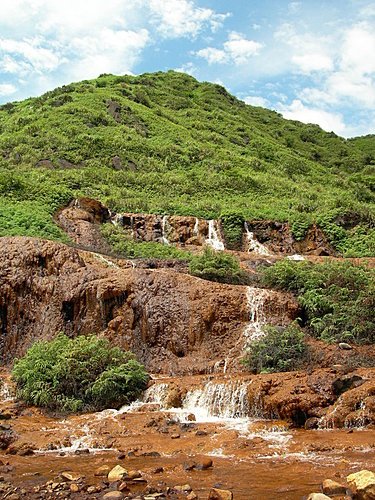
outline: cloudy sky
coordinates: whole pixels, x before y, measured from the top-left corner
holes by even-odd
[[[173,69],[190,73],[198,79],[220,83],[247,103],[277,110],[286,117],[319,124],[325,129],[347,137],[375,132],[375,4],[373,0],[230,0],[1,0],[0,13],[0,103],[36,95],[66,83],[95,77],[102,73],[124,74]]]

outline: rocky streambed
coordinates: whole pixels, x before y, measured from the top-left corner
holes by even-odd
[[[213,493],[213,488],[229,492],[236,499],[300,499],[314,491],[320,491],[323,480],[330,479],[348,487],[346,477],[351,473],[375,468],[375,431],[370,428],[319,428],[312,430],[297,428],[285,420],[248,417],[239,391],[221,407],[218,401],[210,400],[217,406],[210,408],[208,399],[190,398],[181,408],[173,407],[176,390],[171,394],[165,392],[166,380],[157,382],[161,387],[148,389],[143,399],[130,407],[70,417],[49,416],[34,408],[28,408],[9,398],[1,403],[1,437],[9,436],[10,441],[0,455],[0,473],[3,479],[0,483],[2,498],[138,498],[232,498],[222,493]],[[116,465],[127,471],[116,479],[107,476]],[[191,386],[191,380],[173,380],[182,386],[186,383]]]
[[[0,312],[1,350],[4,366],[0,414],[0,498],[146,498],[231,499],[299,499],[321,488],[322,481],[329,479],[340,483],[345,490],[350,485],[346,479],[349,474],[375,467],[375,368],[356,368],[358,359],[374,356],[372,346],[358,346],[348,350],[311,340],[311,358],[304,371],[286,373],[253,375],[244,373],[239,360],[249,342],[258,337],[263,324],[286,325],[299,315],[298,303],[291,295],[254,287],[224,285],[201,280],[172,267],[149,269],[133,267],[131,262],[32,238],[0,238]],[[133,351],[154,376],[142,400],[122,409],[75,416],[49,415],[13,399],[9,371],[14,357],[22,355],[35,340],[52,338],[60,330],[71,336],[94,333],[110,339],[113,344]],[[114,481],[108,475],[116,465],[126,470]],[[248,264],[257,265],[258,256]]]

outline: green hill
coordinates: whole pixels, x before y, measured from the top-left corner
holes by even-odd
[[[229,213],[250,219],[271,219],[291,222],[297,235],[312,222],[318,222],[338,250],[345,255],[375,256],[374,161],[375,136],[346,140],[332,133],[326,133],[317,126],[286,120],[278,113],[246,105],[232,96],[221,86],[209,83],[201,83],[187,75],[171,71],[166,73],[145,74],[137,77],[104,75],[94,80],[80,82],[58,88],[40,97],[3,105],[0,109],[0,235],[29,235],[64,240],[65,236],[53,222],[52,213],[75,196],[87,196],[99,199],[113,210],[188,215],[216,218]]]

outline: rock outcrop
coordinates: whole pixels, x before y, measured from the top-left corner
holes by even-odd
[[[294,254],[326,256],[333,256],[337,254],[328,241],[322,230],[318,226],[314,224],[310,226],[301,240],[296,240],[293,235],[289,224],[272,221],[263,220],[259,221],[251,221],[247,222],[248,229],[253,233],[257,240],[269,250],[273,254],[280,254],[289,255]],[[246,236],[244,233],[243,244],[244,250],[246,247]]]
[[[61,209],[55,215],[55,222],[63,229],[73,242],[80,246],[89,250],[108,252],[110,248],[100,233],[100,225],[110,219],[110,213],[108,209],[98,201],[88,198],[81,198],[72,201],[68,206]]]
[[[98,201],[87,198],[78,198],[57,212],[55,218],[57,223],[77,245],[88,250],[108,252],[109,248],[100,231],[100,224],[107,223],[113,223],[123,230],[124,237],[139,242],[153,242],[183,246],[201,246],[208,244],[220,249],[225,248],[225,236],[220,220],[207,220],[189,216],[147,214],[141,213],[125,213],[111,214],[109,210]],[[312,225],[307,231],[303,239],[298,241],[294,238],[289,224],[272,221],[249,221],[244,225],[242,241],[237,248],[245,252],[250,251],[256,254],[274,256],[299,254],[321,256],[336,255],[335,251],[329,243],[322,230],[317,225]],[[249,244],[248,238],[250,230],[255,244]]]
[[[120,268],[101,256],[70,248],[61,244],[29,238],[1,238],[0,243],[1,258],[0,267],[0,312],[1,348],[4,357],[8,362],[20,354],[37,339],[50,339],[62,330],[71,336],[91,333],[104,335],[121,347],[132,350],[150,371],[169,373],[206,373],[212,371],[216,363],[227,358],[237,359],[243,352],[245,340],[244,333],[250,317],[247,287],[224,285],[203,280],[168,269],[146,269]],[[297,304],[290,295],[267,291],[262,302],[262,313],[269,323],[286,324],[297,315]]]
[[[348,387],[344,395],[338,395],[335,388],[342,377],[330,369],[317,369],[308,373],[303,371],[252,375],[232,375],[229,379],[220,374],[202,377],[189,377],[177,379],[162,379],[149,388],[150,402],[157,399],[164,408],[183,406],[186,411],[190,410],[189,404],[192,400],[198,407],[202,405],[212,416],[231,417],[238,416],[265,419],[274,419],[291,422],[295,427],[320,428],[362,427],[375,423],[375,413],[373,405],[375,390],[375,369],[361,369],[355,371],[353,376],[362,381],[361,387]]]

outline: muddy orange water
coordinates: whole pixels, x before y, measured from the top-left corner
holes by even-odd
[[[13,416],[7,422],[20,437],[14,444],[16,450],[34,448],[34,454],[30,456],[0,454],[0,459],[12,468],[2,476],[16,486],[30,488],[43,484],[50,480],[58,481],[62,471],[70,470],[85,476],[87,485],[99,484],[102,479],[93,475],[98,466],[120,464],[128,470],[140,470],[151,486],[173,486],[189,483],[200,499],[205,499],[213,486],[231,490],[235,500],[257,499],[300,499],[314,491],[319,491],[322,480],[329,478],[345,483],[345,478],[349,473],[364,469],[375,469],[375,431],[369,429],[311,430],[291,429],[286,422],[235,418],[213,418],[209,421],[189,422],[189,415],[182,418],[179,410],[161,411],[158,404],[139,404],[120,412],[108,411],[65,418],[52,418],[33,408],[20,408],[16,401],[8,400],[1,403],[2,409]],[[184,464],[193,458],[197,462],[205,457],[212,457],[213,467],[207,470],[184,470]],[[156,467],[163,467],[163,472],[155,473]],[[72,494],[71,498],[79,498],[79,494]],[[126,457],[120,459],[119,452]]]

